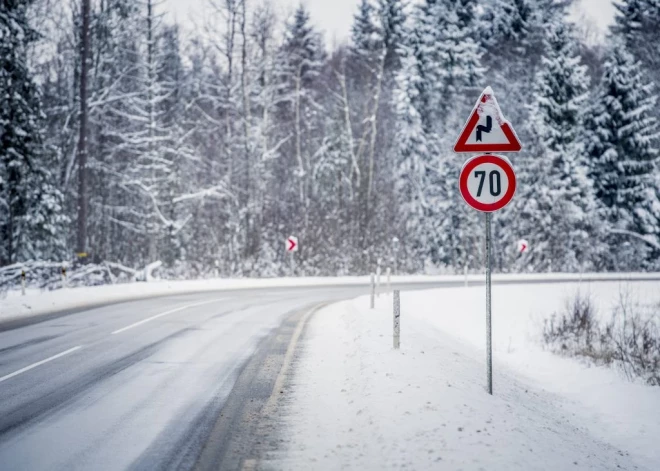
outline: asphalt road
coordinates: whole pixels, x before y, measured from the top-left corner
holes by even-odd
[[[328,302],[368,293],[366,286],[260,289],[160,297],[99,307],[78,312],[67,312],[0,327],[0,470],[250,469],[258,459],[258,448],[277,431],[277,423],[267,420],[279,394],[286,394],[284,385],[298,338],[313,310]],[[437,288],[458,283],[407,285],[401,289]]]
[[[317,288],[230,291],[154,298],[105,306],[0,326],[0,470],[217,469],[238,469],[250,455],[250,433],[256,414],[273,394],[294,334],[307,314],[324,303],[367,293],[366,287]]]

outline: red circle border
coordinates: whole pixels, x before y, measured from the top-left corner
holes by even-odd
[[[459,188],[461,195],[467,204],[478,211],[485,212],[495,212],[505,207],[512,199],[515,193],[517,186],[517,180],[513,168],[507,159],[503,157],[489,154],[477,156],[472,158],[466,162],[461,171],[459,178]],[[509,183],[509,187],[506,194],[497,202],[489,204],[481,203],[471,196],[468,190],[467,182],[472,170],[477,166],[486,163],[494,164],[502,168],[507,176]]]

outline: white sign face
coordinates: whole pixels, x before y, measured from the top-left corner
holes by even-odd
[[[522,239],[518,241],[517,245],[517,249],[519,253],[523,253],[527,251],[529,248],[529,244],[527,240]]]
[[[492,107],[494,109],[483,109],[479,115],[478,113],[479,118],[473,132],[469,134],[466,144],[468,145],[491,144],[509,144],[509,140],[505,134],[498,120],[498,110]],[[482,105],[486,108],[488,103]]]
[[[291,236],[287,239],[286,243],[286,247],[288,252],[297,252],[299,248],[298,239],[297,237]]]
[[[468,179],[468,191],[474,199],[483,204],[493,204],[498,202],[506,193],[509,187],[509,180],[505,172],[497,165],[493,163],[483,163],[475,167],[472,171]]]
[[[459,182],[459,188],[462,196],[468,205],[477,210],[484,212],[492,212],[501,209],[511,201],[516,189],[516,181],[515,174],[511,165],[505,158],[490,154],[475,157],[467,161],[461,171]]]

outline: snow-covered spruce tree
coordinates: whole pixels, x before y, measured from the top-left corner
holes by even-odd
[[[406,20],[405,11],[405,6],[403,0],[378,0],[377,12],[380,19],[383,40],[386,53],[384,64],[385,70],[389,72],[394,72],[400,68],[400,62],[399,47],[403,42],[403,37],[404,25]]]
[[[471,106],[463,97],[476,94],[476,83],[482,71],[479,65],[480,55],[477,44],[471,39],[471,25],[464,24],[464,18],[470,18],[471,2],[446,3],[429,0],[415,7],[411,31],[406,34],[408,44],[402,56],[402,68],[399,74],[396,98],[399,123],[399,160],[400,178],[404,181],[402,199],[402,220],[415,229],[418,239],[414,259],[428,268],[444,266],[458,268],[470,263],[468,259],[478,253],[472,248],[473,242],[466,237],[477,218],[460,200],[456,187],[460,162],[451,152],[451,138],[447,138],[447,130],[460,127]]]
[[[42,131],[44,123],[39,91],[33,81],[27,62],[28,45],[36,39],[37,33],[28,25],[27,12],[31,2],[26,0],[4,2],[0,15],[0,144],[0,265],[33,259],[58,259],[64,256],[64,228],[67,221],[62,212],[62,196],[57,186],[55,154],[49,149],[44,148]]]
[[[597,198],[605,208],[604,215],[612,230],[628,233],[619,237],[610,237],[613,244],[611,268],[622,269],[640,267],[635,261],[643,260],[644,250],[658,243],[660,208],[657,195],[657,180],[653,177],[657,171],[657,161],[659,156],[658,143],[660,132],[658,122],[651,114],[656,103],[651,84],[645,81],[638,63],[623,44],[614,43],[605,62],[604,73],[593,104],[587,114],[586,151],[589,162],[589,175],[593,183]],[[637,253],[625,253],[621,244],[622,239],[628,244],[638,243],[629,250]],[[640,244],[639,240],[648,240],[648,244]]]
[[[660,44],[660,0],[622,0],[613,4],[617,11],[614,23],[611,28],[613,35],[625,44],[628,50],[644,67],[644,72],[651,81],[660,81],[660,58],[658,52],[658,44]]]
[[[521,171],[520,164],[527,159],[535,157],[537,152],[530,144],[534,141],[534,137],[530,132],[530,126],[525,126],[530,120],[528,107],[514,105],[534,102],[533,84],[541,64],[543,53],[543,40],[548,26],[558,22],[565,22],[567,14],[566,2],[553,0],[494,0],[480,4],[476,35],[485,49],[481,60],[487,71],[488,84],[493,87],[504,110],[505,115],[513,124],[523,145],[523,152],[511,157],[515,170]],[[517,196],[513,203],[497,213],[493,219],[493,226],[495,250],[494,255],[498,267],[507,271],[515,253],[515,242],[520,236],[515,229],[518,218],[516,206]]]
[[[383,50],[383,34],[379,18],[377,18],[376,9],[371,0],[361,0],[358,6],[358,10],[354,17],[351,29],[351,53],[356,57],[371,64],[376,56]]]
[[[429,205],[426,199],[427,183],[426,161],[431,153],[427,136],[423,126],[419,102],[422,82],[413,48],[409,46],[400,48],[401,68],[397,76],[397,85],[394,96],[397,118],[397,174],[396,185],[397,195],[400,201],[400,223],[408,234],[416,234],[411,245],[403,248],[407,251],[408,269],[415,271],[422,269],[424,260],[418,256],[431,247],[437,246],[436,241],[428,238],[436,232],[427,230],[424,224],[430,222],[427,218],[426,209]]]
[[[441,263],[459,270],[466,266],[477,266],[481,264],[479,239],[471,236],[479,233],[479,215],[465,205],[457,190],[457,185],[462,159],[455,156],[451,151],[453,140],[469,112],[474,98],[481,89],[477,85],[482,77],[481,54],[479,47],[473,38],[474,1],[458,1],[451,5],[439,4],[435,11],[436,17],[435,22],[442,24],[442,29],[436,37],[434,64],[440,70],[438,87],[435,91],[437,115],[434,132],[439,151],[429,169],[436,175],[433,185],[438,187],[440,192],[434,206],[435,216],[439,221],[439,245],[437,249]]]
[[[529,144],[533,152],[520,161],[519,170],[520,190],[514,202],[516,217],[508,246],[513,247],[515,243],[514,237],[527,239],[533,249],[520,262],[519,270],[525,267],[540,271],[552,270],[574,272],[589,268],[589,264],[602,250],[603,233],[596,211],[596,203],[591,185],[587,178],[581,138],[584,127],[584,111],[588,98],[589,83],[586,67],[581,63],[576,40],[568,23],[558,21],[549,25],[544,42],[544,52],[534,86],[534,100],[530,107],[529,133],[534,138]]]
[[[419,101],[423,124],[427,132],[443,133],[447,119],[447,115],[453,101],[458,98],[457,93],[475,85],[483,70],[480,65],[481,54],[478,46],[471,36],[471,25],[464,25],[462,18],[466,16],[463,10],[473,8],[469,2],[466,6],[461,2],[451,3],[434,0],[426,0],[413,9],[412,28],[409,39],[416,58],[421,80]]]

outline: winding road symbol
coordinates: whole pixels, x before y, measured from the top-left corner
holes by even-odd
[[[476,136],[476,141],[481,142],[482,142],[482,132],[489,133],[491,132],[492,128],[492,120],[491,116],[487,116],[486,118],[486,122],[487,122],[486,126],[480,125],[479,124],[476,128],[477,131]]]

